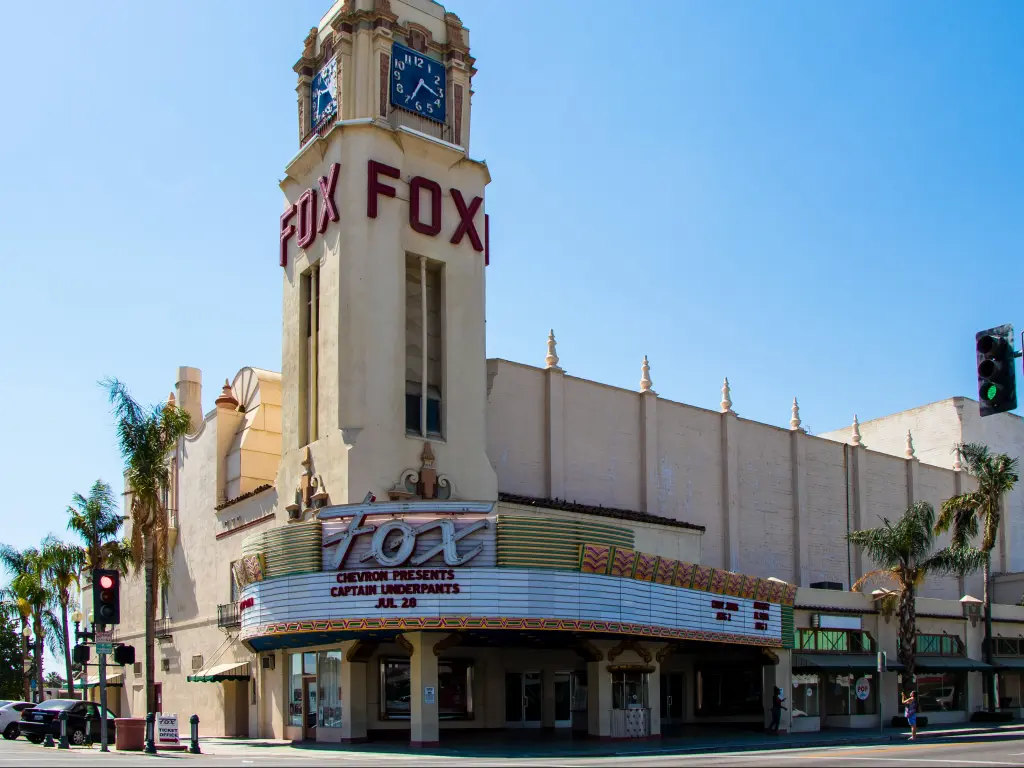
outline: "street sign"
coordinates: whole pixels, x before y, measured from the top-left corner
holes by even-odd
[[[33,663],[30,658],[24,658],[23,661],[23,670],[27,672],[27,671],[31,669]]]
[[[109,655],[113,653],[113,647],[111,643],[101,643],[97,642],[96,645],[97,654],[102,655]]]
[[[95,633],[95,642],[98,644],[111,644],[113,641],[113,630],[97,630]]]

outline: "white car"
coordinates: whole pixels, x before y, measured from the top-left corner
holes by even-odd
[[[32,703],[20,701],[4,701],[0,700],[0,732],[6,740],[16,739],[19,734],[19,724],[21,720],[21,714],[23,710],[34,706]]]

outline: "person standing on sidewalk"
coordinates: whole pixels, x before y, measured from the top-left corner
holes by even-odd
[[[782,689],[775,687],[773,690],[773,697],[771,711],[772,718],[768,731],[778,736],[782,710],[786,709],[783,705]]]
[[[902,698],[902,702],[906,708],[905,711],[907,721],[911,728],[911,733],[910,740],[916,740],[917,724],[917,704],[915,691],[911,690],[908,696]]]

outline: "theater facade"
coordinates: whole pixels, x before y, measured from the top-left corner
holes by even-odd
[[[789,426],[780,428],[739,417],[727,380],[715,411],[665,399],[654,391],[651,362],[638,354],[639,387],[629,390],[573,377],[563,367],[554,333],[538,339],[537,366],[485,357],[485,279],[490,261],[489,167],[470,154],[474,72],[469,32],[458,17],[430,0],[339,0],[308,34],[295,65],[299,146],[285,167],[279,241],[264,268],[282,271],[282,370],[240,369],[204,409],[202,372],[181,366],[169,402],[190,412],[194,429],[171,454],[167,506],[169,578],[157,598],[156,700],[159,711],[200,716],[202,734],[342,742],[391,738],[423,746],[484,730],[556,730],[568,737],[647,738],[696,726],[764,727],[775,686],[788,695],[782,730],[876,726],[898,712],[897,627],[887,609],[883,582],[857,594],[847,590],[872,564],[845,542],[846,532],[893,519],[912,501],[939,503],[971,483],[958,467],[924,463],[909,445],[903,458],[872,451],[853,427],[846,443],[804,433],[796,401],[782,404]],[[1001,706],[1020,707],[1024,607],[995,606],[998,654],[984,662],[977,581],[934,578],[923,584],[918,602],[920,707],[935,722],[966,721],[983,702],[982,673],[998,670]],[[120,715],[145,715],[144,663],[107,673],[114,709]],[[143,583],[125,580],[119,640],[144,648]],[[79,681],[94,696],[97,679]]]
[[[565,728],[616,739],[660,734],[659,701],[679,710],[685,699],[681,683],[669,672],[669,689],[661,692],[662,670],[692,669],[729,691],[739,684],[760,709],[763,668],[778,663],[784,634],[791,635],[794,585],[699,566],[699,535],[668,520],[646,522],[642,533],[610,516],[500,509],[492,502],[409,501],[324,507],[311,522],[250,535],[243,544],[240,639],[258,653],[281,651],[289,708],[287,731],[290,738],[363,739],[372,731],[410,729],[412,744],[437,743],[440,727]],[[656,537],[676,540],[670,548],[687,556],[686,561],[639,550],[637,545]]]

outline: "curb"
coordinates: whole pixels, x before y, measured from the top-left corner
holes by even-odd
[[[326,745],[312,748],[317,751],[344,751],[351,755],[366,754],[380,755],[413,754],[426,758],[494,759],[498,757],[527,760],[570,758],[577,759],[616,757],[676,756],[764,751],[783,749],[819,749],[855,745],[885,744],[908,741],[908,735],[900,734],[849,736],[795,743],[783,738],[742,744],[728,743],[698,746],[681,745],[640,750],[617,751],[613,748],[575,753],[544,751],[499,755],[486,755],[473,751],[452,750],[443,752],[431,750],[382,751],[364,750],[336,750],[337,745]],[[1024,737],[1024,727],[1004,728],[998,729],[967,729],[955,731],[942,731],[932,734],[922,730],[918,737],[921,743],[961,743],[982,737],[989,741],[1019,740]],[[204,750],[203,755],[229,755],[245,749],[247,745],[211,739],[207,746],[209,751]],[[277,743],[264,743],[252,748],[289,747],[289,742]],[[112,749],[110,754],[142,754],[134,752],[119,752]],[[217,747],[230,745],[229,750],[221,751]]]

